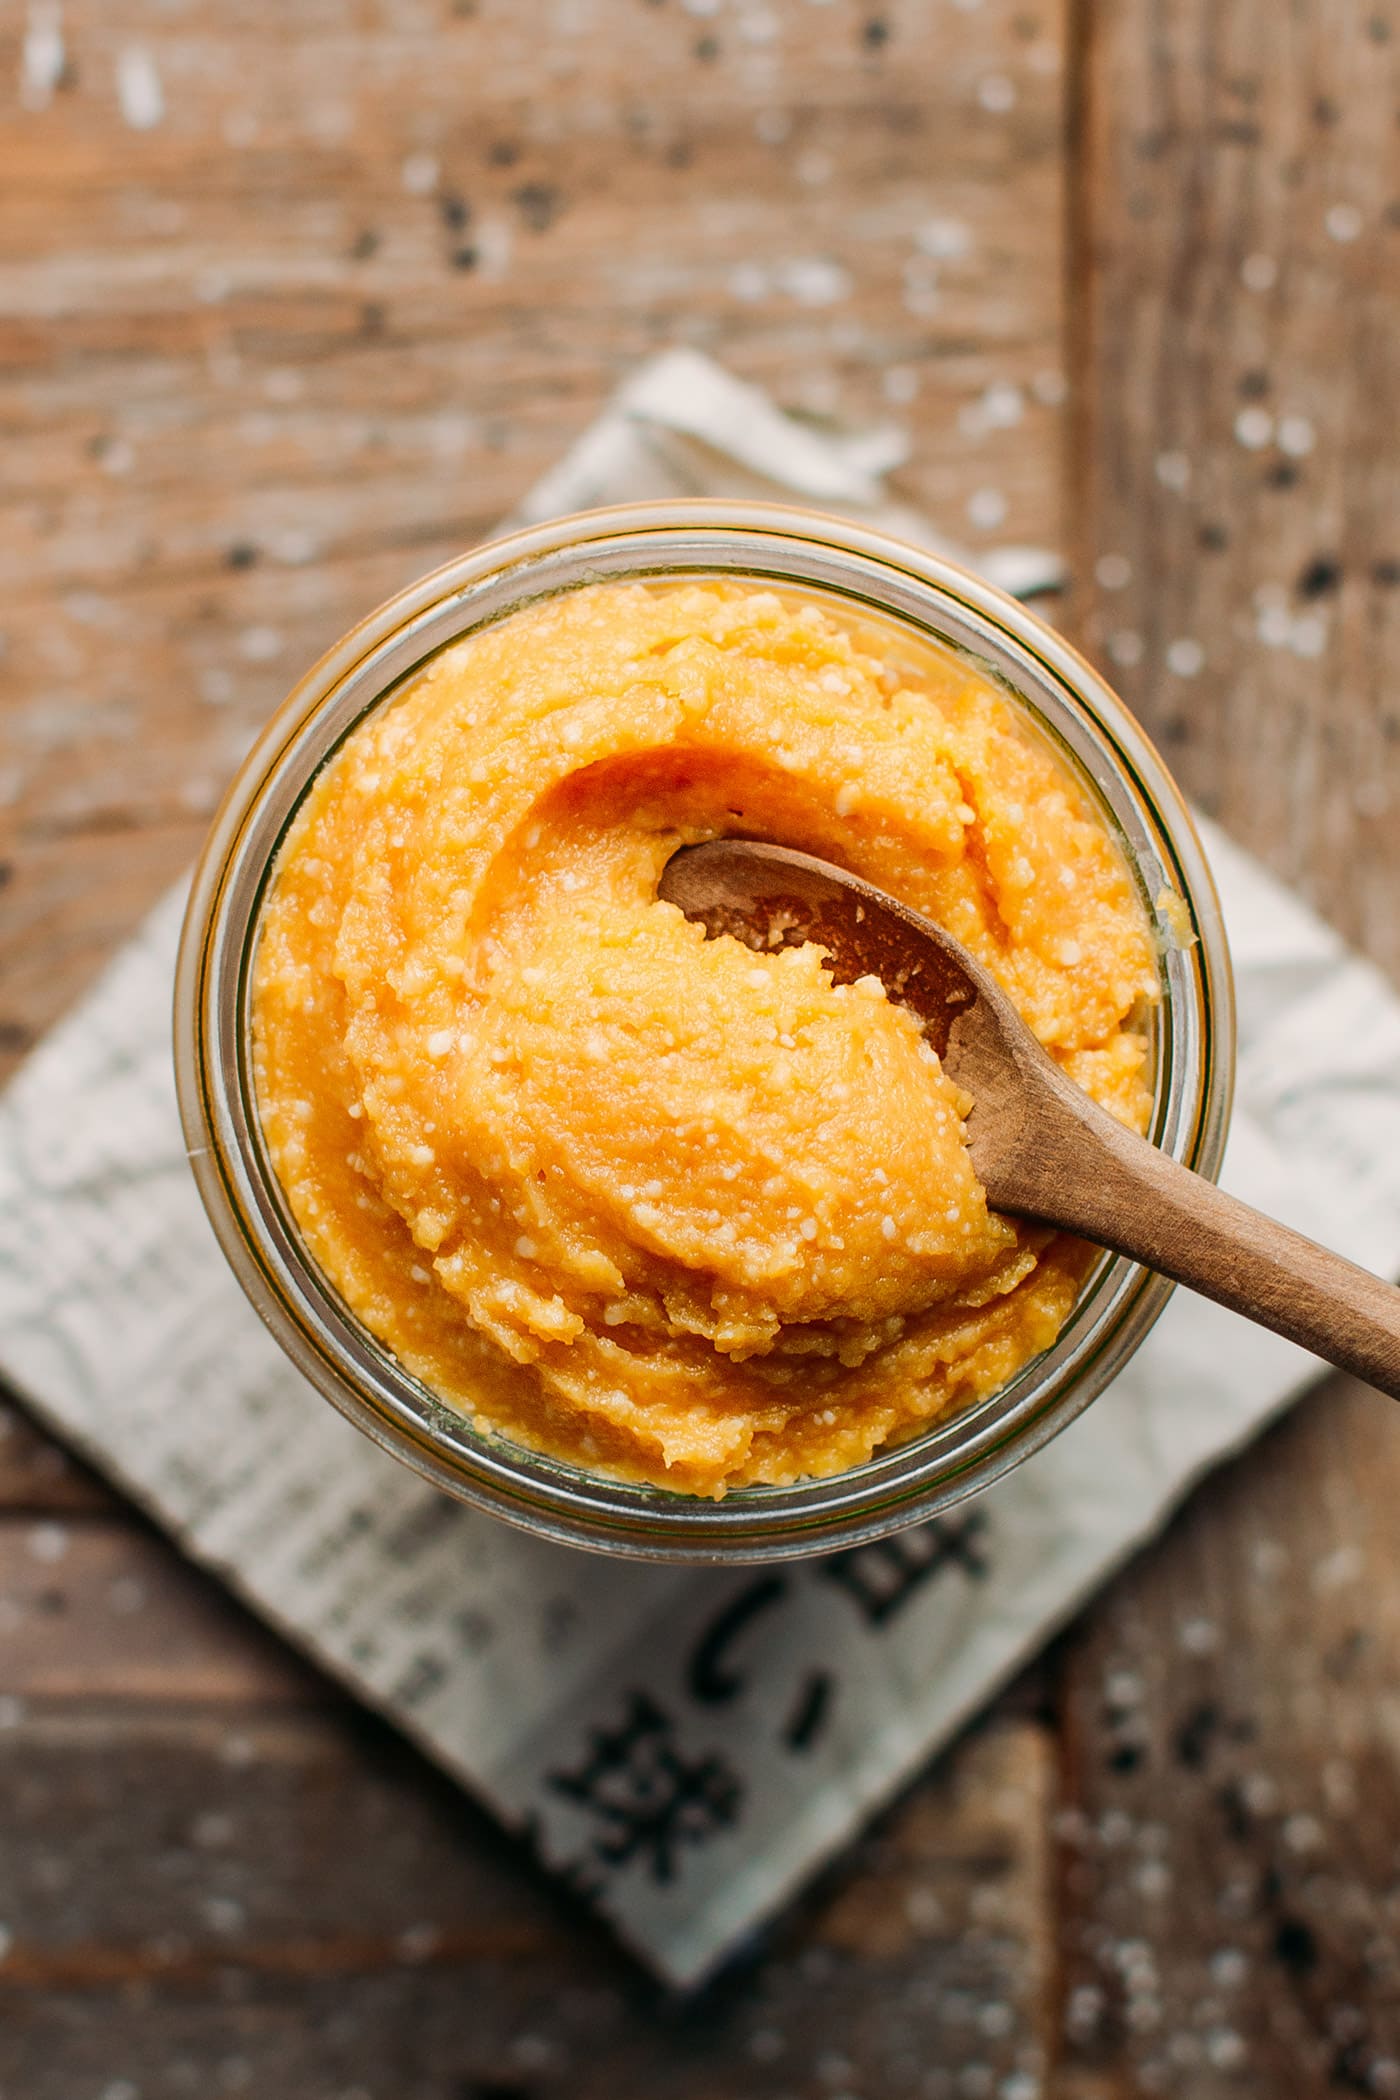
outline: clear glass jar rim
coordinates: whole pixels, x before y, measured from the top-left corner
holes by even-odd
[[[350,729],[442,646],[535,600],[590,581],[724,572],[841,598],[980,658],[1058,746],[1119,835],[1149,911],[1164,889],[1183,898],[1195,940],[1164,947],[1162,1053],[1153,1137],[1175,1156],[1214,1176],[1222,1156],[1233,1072],[1233,1003],[1222,921],[1206,859],[1176,784],[1136,721],[1089,664],[1026,608],[948,560],[853,523],[779,505],[693,502],[620,506],[542,525],[462,556],[376,609],[305,676],[254,745],[222,805],[194,878],[176,979],[176,1073],[187,1146],[210,1220],[249,1297],[291,1358],[320,1392],[383,1446],[449,1492],[546,1537],[643,1559],[765,1561],[862,1543],[947,1508],[1023,1461],[1085,1408],[1140,1344],[1172,1288],[1118,1256],[1100,1263],[1055,1345],[1000,1392],[917,1439],[845,1473],[780,1489],[744,1489],[716,1504],[584,1473],[489,1435],[432,1395],[358,1325],[302,1247],[263,1149],[246,1054],[248,969],[266,877],[286,825],[315,773]]]

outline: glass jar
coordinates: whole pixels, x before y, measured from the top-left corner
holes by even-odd
[[[970,657],[1003,688],[1060,756],[1119,843],[1158,936],[1162,998],[1155,1016],[1153,1142],[1197,1171],[1215,1176],[1223,1149],[1233,1070],[1233,1006],[1228,958],[1217,897],[1191,818],[1160,758],[1123,705],[1075,651],[1017,602],[942,558],[853,524],[773,505],[689,502],[622,506],[536,527],[458,558],[376,610],[303,678],[253,747],[218,814],[196,874],[183,935],[176,994],[176,1069],[187,1144],[205,1205],[225,1253],[255,1307],[310,1384],[386,1449],[450,1493],[545,1537],[613,1553],[669,1561],[764,1562],[865,1542],[948,1508],[1017,1465],[1082,1412],[1142,1343],[1172,1286],[1120,1256],[1098,1259],[1057,1342],[999,1392],[905,1444],[835,1477],[735,1491],[718,1503],[591,1474],[484,1432],[422,1385],[352,1316],[302,1244],[263,1143],[250,1062],[250,979],[262,898],[284,830],[315,774],[344,738],[437,650],[537,599],[605,579],[741,578],[822,601],[847,622],[877,617]]]

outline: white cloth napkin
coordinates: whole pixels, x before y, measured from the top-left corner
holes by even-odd
[[[298,1378],[244,1301],[207,1228],[182,1151],[168,1047],[172,963],[182,899],[173,894],[24,1068],[0,1104],[0,1366],[45,1422],[127,1490],[255,1609],[408,1733],[593,1900],[635,1951],[677,1985],[698,1981],[998,1686],[1166,1516],[1203,1471],[1245,1442],[1315,1374],[1300,1351],[1182,1292],[1117,1384],[1059,1439],[971,1505],[884,1544],[776,1570],[679,1571],[607,1561],[534,1541],[437,1494],[362,1438]],[[1225,1185],[1383,1274],[1400,1269],[1400,1002],[1384,980],[1217,832],[1208,835],[1238,973],[1242,1056]],[[632,495],[774,490],[888,519],[879,476],[896,455],[887,438],[832,437],[796,422],[692,352],[675,352],[643,368],[525,507],[527,517]],[[1023,590],[1054,580],[1055,560],[1021,549],[982,565]],[[928,526],[904,511],[900,529],[933,540]]]

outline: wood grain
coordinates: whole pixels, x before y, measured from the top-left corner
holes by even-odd
[[[1389,5],[1211,6],[1208,0],[1115,0],[1082,16],[1077,207],[1075,496],[1081,628],[1197,800],[1398,975],[1400,731],[1392,690],[1400,605],[1394,540],[1400,471],[1385,432],[1400,397],[1393,336],[1384,322],[1400,286],[1394,110],[1399,23]],[[1164,1545],[1121,1582],[1063,1650],[1062,2078],[1066,2097],[1156,2092],[1245,2096],[1381,2092],[1400,2083],[1394,1863],[1400,1848],[1400,1686],[1392,1602],[1400,1589],[1400,1540],[1394,1520],[1400,1440],[1390,1404],[1338,1379],[1198,1498]]]
[[[676,0],[579,0],[537,11],[505,0],[156,5],[65,0],[66,69],[42,108],[0,105],[0,428],[0,866],[0,1065],[14,1063],[193,854],[214,800],[253,730],[301,668],[372,603],[484,532],[557,457],[641,354],[694,341],[802,410],[909,426],[915,447],[902,487],[968,540],[1061,540],[1062,18],[1060,0],[990,0],[966,14],[907,0],[692,9]],[[0,1446],[0,1598],[0,1803],[0,1926],[0,2092],[37,2100],[255,2091],[266,2100],[534,2100],[535,2095],[947,2093],[966,2069],[990,2091],[1033,2076],[1048,2048],[1051,1736],[1026,1690],[852,1852],[742,1969],[693,2008],[670,2008],[453,1788],[280,1654],[86,1480],[16,1425]],[[123,121],[115,78],[133,47],[150,56],[165,110],[146,131]],[[0,83],[17,79],[23,22],[0,17]]]
[[[1400,401],[1400,348],[1392,320],[1400,278],[1400,163],[1393,119],[1400,82],[1400,19],[1389,4],[1342,0],[1278,8],[1266,0],[1113,0],[1088,12],[1076,209],[1083,296],[1072,306],[1078,330],[1074,517],[1083,634],[1197,801],[1400,979],[1400,709],[1392,670],[1400,644],[1400,461],[1385,435]]]
[[[458,1794],[373,1723],[286,1716],[242,1724],[197,1706],[114,1727],[102,1711],[67,1706],[0,1734],[0,1787],[23,1808],[8,1845],[7,1878],[21,1905],[0,1980],[0,2080],[30,2100],[104,2090],[123,2078],[145,2092],[379,2093],[449,2100],[515,2100],[561,2093],[589,2100],[660,2094],[750,2100],[862,2090],[957,2100],[961,2072],[975,2065],[988,2093],[1037,2077],[1049,2040],[1042,2028],[1049,1860],[1042,1833],[1055,1762],[1047,1733],[1034,1721],[1006,1721],[979,1732],[858,1845],[748,1961],[696,2002],[669,2004],[520,1861]],[[85,1859],[74,1853],[74,1822],[94,1835]]]
[[[1264,1443],[1203,1490],[1160,1548],[1113,1589],[1062,1653],[1064,1800],[1060,1821],[1066,2070],[1104,2077],[1108,2091],[1188,2091],[1195,2097],[1384,2092],[1400,2053],[1400,1916],[1395,1875],[1400,1816],[1400,1585],[1395,1584],[1395,1506],[1400,1487],[1400,1440],[1375,1436],[1387,1406],[1366,1389],[1334,1379]]]
[[[578,0],[549,10],[544,34],[515,0],[377,8],[351,0],[190,7],[69,0],[61,17],[68,66],[43,107],[0,110],[0,189],[7,201],[0,320],[0,631],[0,1072],[32,1042],[195,850],[217,797],[254,729],[304,667],[377,601],[485,533],[578,433],[635,359],[677,340],[697,343],[808,412],[925,424],[941,442],[916,448],[906,487],[970,540],[1060,538],[1061,0],[991,0],[952,26],[924,1],[783,0],[721,20],[670,0]],[[137,50],[159,80],[164,114],[143,131],[124,120],[113,83]],[[20,73],[19,19],[0,20],[0,81]]]
[[[116,1497],[72,1456],[42,1434],[20,1407],[0,1398],[0,1509],[5,1517],[100,1510],[110,1512],[120,1507]]]
[[[4,1692],[13,1699],[75,1698],[150,1701],[201,1699],[248,1705],[324,1698],[323,1681],[229,1599],[213,1581],[183,1567],[173,1548],[127,1519],[45,1517],[31,1521],[9,1516],[0,1519],[0,1626],[3,1630]]]
[[[189,858],[238,751],[301,666],[363,610],[506,512],[646,349],[690,339],[800,407],[905,422],[916,440],[904,487],[967,538],[1074,539],[1084,633],[1201,800],[1395,970],[1399,724],[1390,684],[1400,606],[1394,475],[1395,19],[1391,0],[1079,0],[1068,83],[1059,0],[778,0],[701,12],[676,0],[429,0],[67,5],[60,77],[20,98],[22,12],[0,17],[0,632],[0,1061],[14,1063]],[[1216,1483],[1058,1650],[697,2005],[669,2007],[452,1787],[313,1679],[22,1428],[0,1441],[4,1599],[67,1598],[0,1630],[0,2088],[36,2100],[257,2093],[261,2100],[633,2100],[987,2100],[1257,2100],[1396,2090],[1396,1446],[1391,1411],[1337,1386]],[[165,106],[148,130],[122,117],[117,70],[133,48],[149,55]],[[1069,286],[1063,276],[1066,109],[1074,116]],[[65,1525],[65,1555],[35,1558],[34,1526]],[[1074,440],[1063,449],[1062,370],[1076,380]]]

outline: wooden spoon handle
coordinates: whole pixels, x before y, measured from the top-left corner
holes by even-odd
[[[1127,1255],[1271,1329],[1396,1398],[1400,1398],[1400,1290],[1219,1189],[1095,1109],[1091,1125],[1065,1137],[1079,1158],[1045,1159],[1034,1180],[1050,1185],[1034,1191],[1032,1213]],[[1027,1208],[1025,1191],[1016,1207]]]

